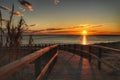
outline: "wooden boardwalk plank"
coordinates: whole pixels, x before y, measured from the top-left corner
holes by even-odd
[[[88,80],[89,77],[89,80],[92,80],[90,69],[89,63],[87,59],[83,58],[82,58],[79,56],[75,55],[71,53],[60,51],[59,52],[58,60],[53,69],[51,73],[48,78],[48,80],[81,80],[79,79],[84,80]]]
[[[85,58],[81,58],[81,57],[76,55],[69,52],[63,51],[59,51],[58,59],[56,64],[55,65],[53,69],[48,77],[48,80],[108,80],[110,79],[106,79],[102,71],[99,71],[96,67],[89,63],[91,62],[87,61],[89,60]]]

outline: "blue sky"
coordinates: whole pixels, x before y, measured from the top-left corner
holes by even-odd
[[[9,8],[14,2],[14,4],[16,7],[16,12],[17,10],[21,11],[17,8],[20,7],[24,8],[27,10],[24,12],[20,12],[23,14],[26,21],[29,25],[34,24],[36,25],[29,28],[32,30],[46,30],[50,28],[64,28],[66,29],[67,27],[66,33],[68,29],[68,28],[75,27],[79,27],[79,31],[87,28],[89,31],[95,31],[95,30],[99,32],[99,33],[103,31],[104,33],[104,29],[108,29],[109,28],[111,30],[106,30],[106,32],[110,34],[113,33],[120,33],[120,14],[120,0],[60,0],[60,3],[57,5],[56,6],[53,2],[53,0],[26,0],[32,4],[34,10],[32,11],[30,11],[23,6],[16,0],[0,0],[0,5],[8,6]],[[6,18],[8,17],[8,13],[6,11],[2,10],[3,13]],[[95,26],[99,26],[97,25],[102,25],[100,29],[100,27],[95,29],[91,29],[91,27]],[[84,28],[81,28],[81,26],[84,26]],[[89,30],[87,27],[89,26],[90,29]],[[75,30],[77,30],[76,28]],[[70,29],[69,30],[70,32]],[[56,32],[57,34],[57,31]]]

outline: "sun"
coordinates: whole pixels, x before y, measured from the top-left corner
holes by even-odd
[[[84,29],[82,32],[83,35],[86,35],[87,33],[86,29],[85,31]]]

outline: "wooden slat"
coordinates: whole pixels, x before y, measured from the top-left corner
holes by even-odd
[[[37,51],[33,53],[22,58],[11,63],[6,65],[1,68],[0,69],[0,80],[3,80],[7,77],[11,75],[25,66],[31,62],[32,62],[47,52],[52,49],[58,46],[56,45],[52,45],[54,46],[47,47],[43,49]]]
[[[58,54],[57,52],[50,60],[42,70],[40,74],[37,78],[36,80],[42,80],[43,77],[50,66],[51,64],[56,58]]]

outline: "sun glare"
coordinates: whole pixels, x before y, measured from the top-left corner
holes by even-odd
[[[86,29],[85,31],[84,29],[82,32],[83,35],[86,35],[87,33]]]
[[[88,32],[85,30],[84,30],[80,33],[82,33],[82,44],[85,45],[87,44],[87,36]]]
[[[83,35],[82,40],[82,44],[85,45],[87,44],[87,40],[86,35]]]

